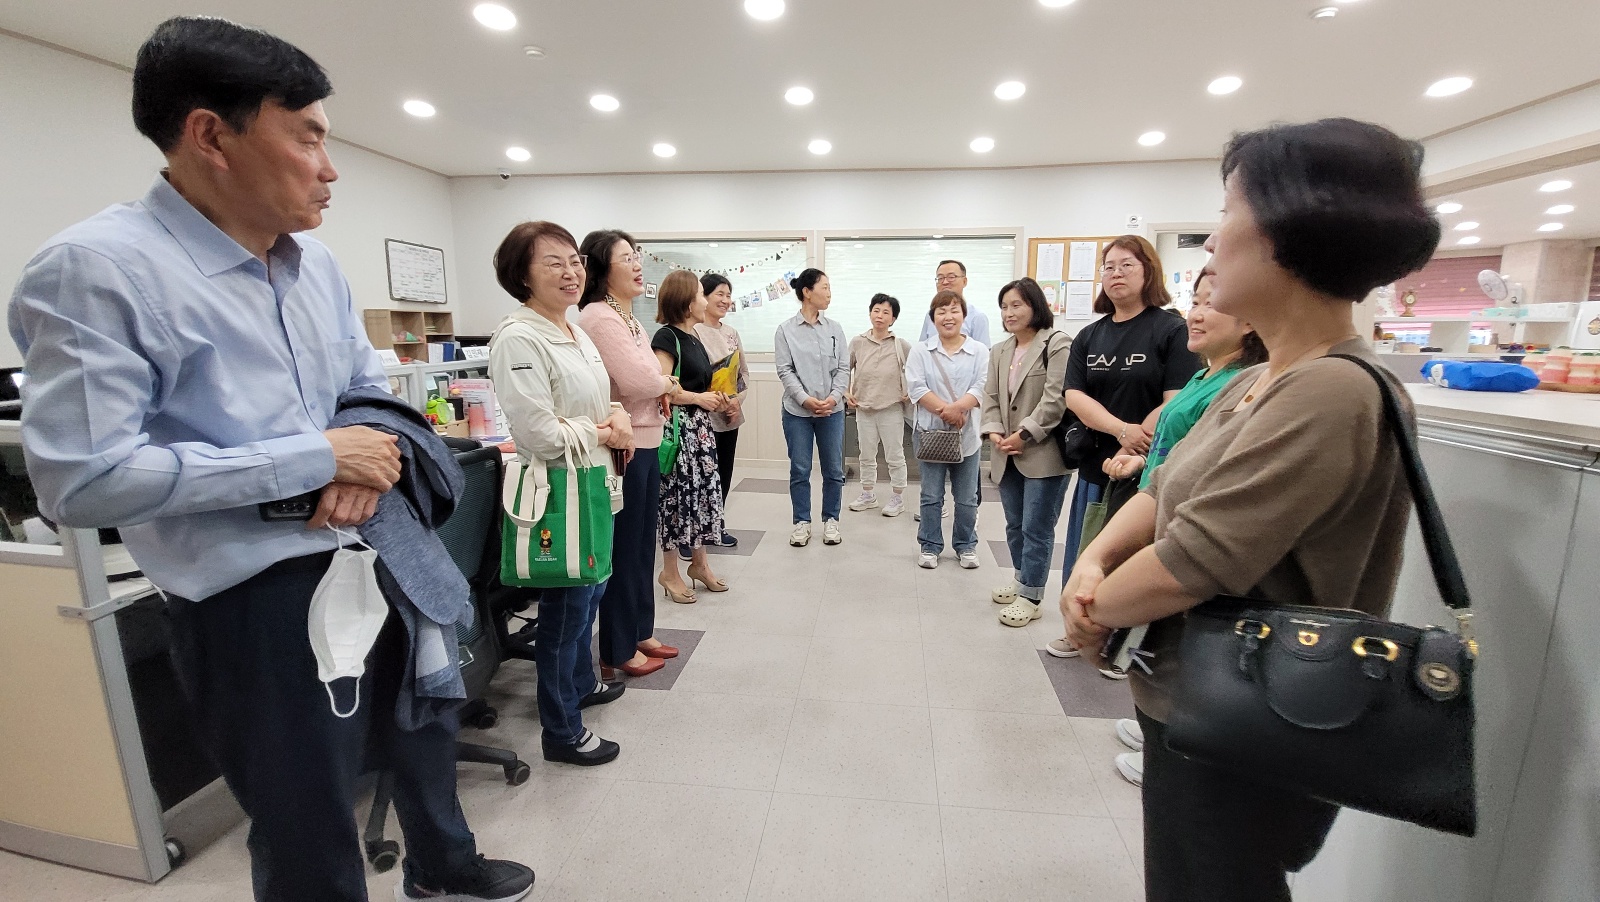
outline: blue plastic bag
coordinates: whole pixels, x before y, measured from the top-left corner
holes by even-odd
[[[1535,388],[1540,383],[1537,375],[1530,369],[1519,364],[1500,362],[1470,362],[1434,360],[1422,365],[1421,374],[1432,384],[1447,388],[1471,391],[1520,392]]]

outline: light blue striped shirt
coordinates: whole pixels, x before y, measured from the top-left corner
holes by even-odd
[[[281,236],[269,253],[270,268],[205,218],[160,176],[142,200],[112,207],[52,238],[25,268],[9,308],[9,331],[26,358],[22,434],[28,468],[43,513],[68,527],[118,527],[134,560],[158,587],[186,598],[201,599],[240,582],[278,561],[336,547],[329,530],[307,531],[302,522],[263,522],[255,505],[323,487],[336,473],[332,449],[323,435],[340,395],[351,387],[388,384],[357,315],[344,276],[326,246],[306,235]]]
[[[954,402],[969,394],[981,403],[968,412],[961,430],[961,453],[965,457],[978,453],[981,448],[979,429],[989,358],[988,348],[972,337],[966,336],[962,346],[952,355],[943,348],[939,336],[935,336],[914,348],[906,363],[907,392],[915,408],[914,424],[917,430],[935,430],[952,428],[937,415],[916,403],[929,392],[947,402]]]

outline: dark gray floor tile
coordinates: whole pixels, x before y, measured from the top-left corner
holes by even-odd
[[[1134,716],[1134,706],[1127,682],[1108,680],[1081,660],[1055,658],[1041,648],[1038,653],[1065,714],[1070,717],[1115,718]]]

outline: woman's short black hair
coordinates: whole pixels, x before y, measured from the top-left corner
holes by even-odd
[[[818,281],[825,277],[825,272],[815,268],[806,268],[798,276],[790,281],[790,287],[795,292],[797,299],[803,303],[805,299],[805,292],[814,288]]]
[[[730,280],[724,275],[717,273],[707,273],[701,277],[700,282],[703,292],[708,298],[719,286],[728,286],[731,295],[732,290]]]
[[[1359,301],[1373,289],[1421,268],[1433,254],[1440,240],[1441,227],[1424,200],[1420,179],[1423,147],[1378,125],[1342,118],[1299,124],[1284,124],[1235,135],[1225,150],[1221,170],[1224,180],[1235,177],[1258,225],[1273,245],[1275,261],[1313,289],[1335,297]]]
[[[1039,284],[1032,278],[1025,277],[1008,283],[1001,288],[997,296],[997,303],[1002,304],[1007,293],[1015,289],[1028,304],[1032,312],[1029,327],[1035,331],[1050,329],[1054,324],[1054,316]]]
[[[606,286],[612,264],[615,246],[620,241],[626,241],[630,247],[637,248],[637,243],[630,234],[620,230],[609,229],[593,231],[587,234],[579,248],[579,252],[586,257],[586,276],[584,288],[578,305],[581,309],[591,303],[602,300],[607,294]]]
[[[213,17],[173,17],[161,23],[138,50],[133,76],[132,116],[137,129],[166,153],[177,147],[188,115],[198,108],[213,111],[236,132],[245,132],[268,99],[296,112],[334,93],[325,71],[304,51],[284,40],[260,30]]]
[[[889,306],[892,312],[893,318],[897,320],[901,310],[900,303],[897,298],[884,293],[878,293],[873,295],[869,303],[869,313],[875,307],[881,304],[885,304]]]

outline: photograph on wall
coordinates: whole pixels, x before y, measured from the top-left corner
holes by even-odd
[[[645,297],[649,299],[656,299],[658,291],[658,284],[656,283],[647,282],[645,286]]]

